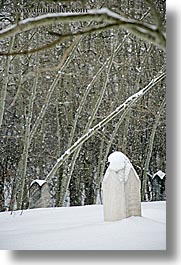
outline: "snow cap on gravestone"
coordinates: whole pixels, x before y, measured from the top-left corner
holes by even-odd
[[[111,153],[108,158],[108,162],[110,162],[109,168],[110,168],[115,171],[116,171],[116,172],[125,168],[128,163],[129,165],[129,160],[123,153],[119,151],[114,151],[116,152]]]

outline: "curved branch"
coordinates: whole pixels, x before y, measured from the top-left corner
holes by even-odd
[[[54,40],[54,41],[44,45],[43,46],[28,50],[19,51],[5,52],[0,52],[0,56],[8,56],[21,55],[30,54],[42,51],[43,50],[45,50],[51,48],[55,46],[62,41],[63,41],[63,38],[61,37],[57,38],[59,39]]]
[[[101,22],[96,28],[102,30],[106,29],[102,26],[102,22],[108,23],[107,27],[113,25],[119,28],[123,28],[144,39],[150,42],[150,41],[158,45],[161,49],[165,50],[166,45],[165,34],[159,31],[156,26],[145,23],[132,19],[128,19],[116,13],[111,11],[106,8],[103,8],[98,10],[90,10],[85,13],[57,13],[42,15],[35,18],[29,18],[21,21],[17,24],[9,27],[0,31],[0,39],[12,36],[19,33],[35,28],[42,26],[49,25],[53,23],[57,23],[62,22],[62,23],[73,22],[82,21],[80,22],[87,21],[85,22],[92,21]],[[71,33],[74,35],[77,33]]]
[[[58,36],[58,38],[52,42],[43,46],[29,50],[18,51],[6,52],[0,52],[0,56],[4,56],[19,55],[30,54],[35,53],[40,51],[45,50],[49,48],[53,48],[55,46],[59,43],[64,41],[72,37],[80,37],[81,35],[85,35],[91,33],[98,32],[102,30],[107,30],[115,27],[118,24],[112,24],[108,25],[105,25],[101,27],[99,26],[92,27],[90,28],[86,28],[82,31],[72,32],[64,34],[63,35],[55,32],[49,32],[51,35]]]

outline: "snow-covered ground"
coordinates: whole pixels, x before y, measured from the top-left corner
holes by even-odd
[[[0,249],[19,250],[92,250],[166,250],[166,202],[150,202],[148,203],[142,203],[142,217],[131,217],[120,221],[112,222],[104,222],[103,217],[103,205],[97,205],[74,207],[52,208],[25,210],[21,216],[19,211],[15,211],[11,216],[9,212],[0,213]]]

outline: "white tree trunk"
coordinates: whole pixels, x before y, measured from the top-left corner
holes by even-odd
[[[28,154],[30,143],[30,131],[33,113],[33,107],[36,94],[37,87],[38,81],[38,71],[35,73],[37,73],[35,77],[33,87],[32,89],[27,112],[27,115],[25,110],[26,125],[25,130],[24,146],[23,153],[21,157],[20,166],[20,183],[17,183],[18,187],[19,187],[18,194],[17,205],[18,209],[21,209],[23,207],[22,202],[23,204],[23,199],[25,183],[26,178],[27,164]],[[37,65],[39,64],[38,59],[38,54],[36,60]]]
[[[90,128],[101,103],[103,97],[106,89],[109,75],[109,73],[111,69],[115,53],[115,48],[109,60],[108,69],[106,73],[106,76],[99,96],[95,103],[95,105],[90,117],[89,118],[85,128],[84,133],[86,133]],[[77,159],[79,155],[82,145],[80,145],[74,154],[72,159],[70,168],[66,175],[65,173],[63,176],[63,177],[61,189],[60,200],[60,205],[63,205],[66,195],[66,190],[67,192],[68,188],[72,175],[75,165]]]
[[[53,82],[49,89],[44,103],[41,109],[40,113],[35,122],[32,128],[30,136],[30,142],[31,142],[44,116],[49,105],[50,100],[53,93],[58,82],[62,76],[61,72],[69,63],[79,42],[80,40],[80,38],[77,38],[73,44],[69,47],[67,55],[66,53],[66,58],[63,58],[63,64],[61,68],[58,72],[59,72]]]
[[[1,88],[0,99],[0,129],[3,121],[4,111],[6,96],[7,92],[7,88],[9,75],[10,63],[12,59],[12,57],[11,56],[6,58],[6,61],[4,69],[5,69],[4,77],[3,81],[4,80],[3,84]],[[10,46],[9,51],[10,53],[12,49],[14,44],[15,37],[12,37],[10,41]]]

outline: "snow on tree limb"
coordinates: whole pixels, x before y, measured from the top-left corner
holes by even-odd
[[[165,78],[167,73],[163,73],[151,80],[151,82],[145,87],[136,93],[131,96],[123,103],[112,112],[100,122],[92,128],[75,142],[57,161],[50,172],[49,173],[46,178],[46,181],[49,181],[51,177],[55,174],[58,169],[63,163],[74,151],[78,149],[80,145],[81,145],[86,141],[93,135],[95,134],[95,132],[103,127],[110,121],[113,119],[124,110],[125,110],[132,105],[146,93],[155,85]]]
[[[59,13],[47,14],[43,15],[33,18],[28,18],[21,21],[17,24],[4,29],[0,31],[0,39],[9,37],[19,33],[23,32],[42,26],[49,25],[53,23],[58,23],[60,22],[65,23],[81,21],[81,22],[86,21],[86,22],[91,21],[101,22],[95,27],[88,28],[78,32],[68,34],[72,36],[79,34],[86,34],[92,32],[105,30],[112,27],[121,28],[125,29],[129,31],[139,37],[144,39],[149,42],[151,42],[158,46],[164,51],[166,47],[166,41],[164,32],[160,32],[157,27],[157,26],[149,24],[133,19],[129,19],[114,12],[113,12],[106,8],[95,10],[89,10],[84,13]],[[102,22],[107,23],[106,25],[103,25]],[[64,37],[64,35],[61,36]]]

